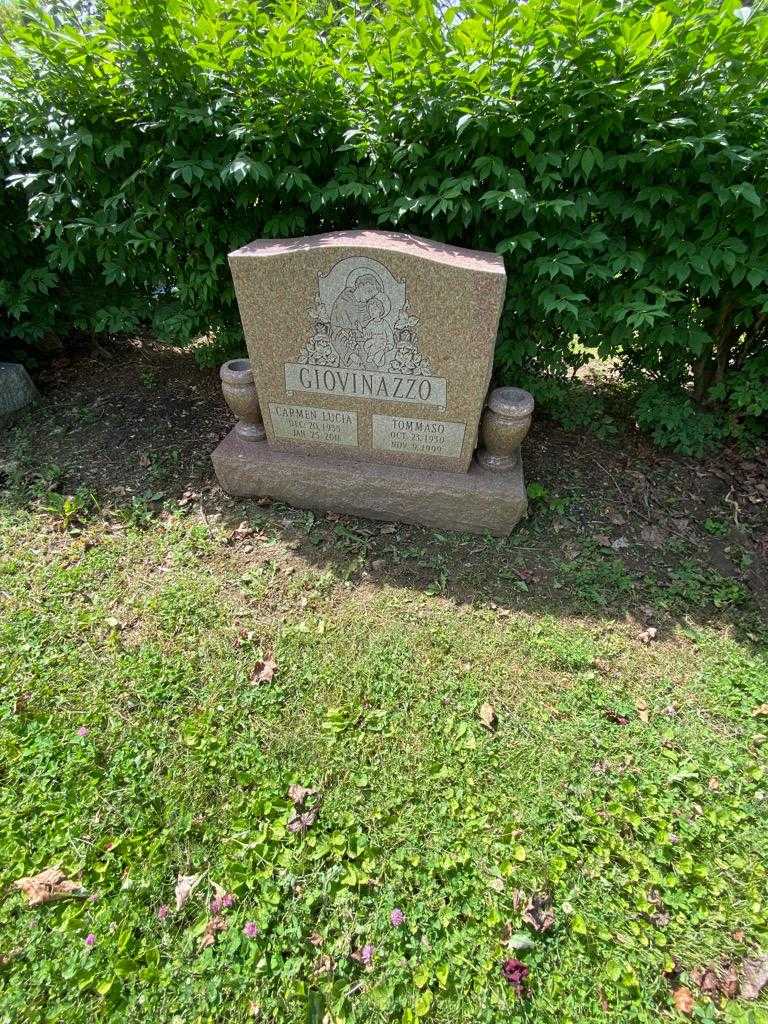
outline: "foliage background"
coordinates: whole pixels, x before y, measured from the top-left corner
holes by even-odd
[[[750,437],[764,427],[768,411],[768,253],[766,100],[768,19],[761,3],[623,0],[464,0],[452,6],[413,0],[313,3],[218,0],[108,0],[92,5],[21,0],[0,12],[0,168],[8,187],[0,191],[0,340],[9,351],[82,332],[94,335],[150,328],[164,340],[184,345],[206,336],[201,359],[215,362],[242,342],[225,254],[255,237],[296,235],[355,226],[391,228],[505,253],[510,281],[497,355],[499,378],[525,384],[570,427],[602,419],[601,407],[570,399],[564,383],[587,359],[585,347],[618,365],[633,415],[658,441],[695,454],[727,436]]]

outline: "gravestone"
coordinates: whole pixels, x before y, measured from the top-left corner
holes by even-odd
[[[37,390],[25,368],[19,363],[0,362],[0,421],[19,411],[36,400],[38,396]]]
[[[289,240],[259,240],[232,253],[229,260],[250,359],[227,362],[221,370],[223,393],[240,421],[212,456],[223,489],[234,495],[268,495],[292,504],[446,528],[506,534],[527,508],[518,446],[530,421],[532,398],[518,389],[498,389],[487,395],[506,280],[503,261],[498,255],[453,247],[413,236],[374,231],[348,231]],[[491,446],[476,455],[479,428],[482,419]]]

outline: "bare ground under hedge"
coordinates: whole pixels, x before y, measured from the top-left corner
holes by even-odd
[[[220,394],[217,371],[199,369],[190,353],[137,339],[54,362],[37,377],[44,400],[0,438],[0,459],[6,478],[24,482],[39,493],[41,480],[62,494],[87,489],[105,511],[124,508],[139,499],[155,510],[179,504],[206,517],[219,516],[234,527],[252,514],[280,529],[286,543],[285,558],[295,553],[315,563],[330,563],[357,577],[361,585],[390,581],[419,588],[435,587],[458,601],[486,601],[554,613],[580,613],[589,604],[611,615],[630,615],[641,621],[681,615],[664,600],[664,589],[679,587],[679,580],[710,574],[709,583],[691,584],[692,599],[685,602],[685,617],[761,623],[768,608],[768,448],[745,455],[732,448],[702,461],[661,453],[630,428],[607,443],[591,435],[568,433],[539,416],[524,449],[526,480],[544,486],[547,497],[534,503],[530,517],[508,542],[498,545],[466,536],[439,537],[418,528],[398,528],[397,551],[379,525],[338,516],[295,517],[281,505],[229,499],[216,484],[208,455],[233,423]],[[743,591],[740,601],[709,599],[719,577]]]

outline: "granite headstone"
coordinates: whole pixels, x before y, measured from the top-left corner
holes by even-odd
[[[412,236],[374,231],[348,231],[298,239],[257,241],[236,251],[229,258],[250,360],[236,360],[221,368],[224,393],[241,422],[212,456],[223,487],[234,494],[268,494],[295,504],[461,529],[506,533],[526,509],[517,438],[503,468],[490,456],[484,468],[474,459],[481,417],[488,398],[494,347],[505,291],[505,270],[501,256],[450,246]],[[517,428],[531,420],[527,392],[495,391],[497,409],[508,405]]]

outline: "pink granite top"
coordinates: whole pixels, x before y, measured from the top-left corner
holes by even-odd
[[[372,249],[388,251],[420,257],[434,262],[450,264],[471,270],[504,275],[504,263],[501,255],[484,251],[458,247],[408,234],[371,230],[350,230],[289,239],[270,239],[256,240],[230,254],[230,258],[257,257],[268,257],[327,248]]]

